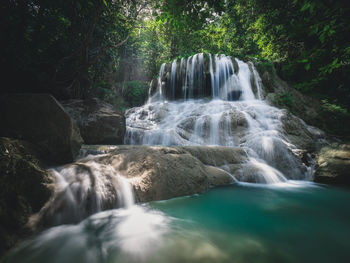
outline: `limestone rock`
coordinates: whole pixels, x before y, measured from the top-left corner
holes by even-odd
[[[200,193],[206,190],[211,186],[217,186],[232,183],[234,180],[232,176],[220,166],[225,165],[239,165],[247,160],[246,153],[241,148],[225,147],[195,146],[177,146],[173,147],[159,146],[128,146],[116,146],[108,148],[104,146],[98,147],[93,150],[90,146],[89,150],[104,151],[105,155],[94,157],[94,162],[105,165],[110,165],[122,176],[129,178],[133,185],[137,197],[137,201],[142,202],[167,199],[175,197]]]
[[[127,179],[133,188],[137,202],[146,202],[156,200],[161,200],[204,192],[210,187],[230,184],[235,181],[232,175],[221,167],[215,166],[215,163],[241,166],[241,162],[245,162],[247,158],[245,152],[238,148],[218,147],[186,147],[178,146],[174,147],[158,146],[89,146],[83,147],[87,154],[94,152],[101,154],[94,156],[90,155],[74,163],[57,168],[51,172],[58,181],[56,184],[55,193],[40,212],[31,218],[31,224],[33,228],[38,229],[49,226],[67,223],[77,223],[93,213],[126,205],[125,200],[125,186],[123,182]],[[207,152],[209,159],[205,156]]]
[[[193,156],[200,160],[203,164],[219,167],[229,164],[238,164],[244,162],[247,158],[246,152],[241,148],[218,146],[213,147],[207,146],[182,146],[182,148],[189,152]]]
[[[55,98],[48,94],[8,94],[0,96],[0,136],[21,139],[28,141],[40,146],[44,157],[55,163],[65,163],[73,161],[78,154],[82,143],[83,142],[78,129],[75,123],[56,100]]]
[[[323,147],[320,151],[317,158],[316,169],[314,178],[316,182],[324,183],[345,185],[350,186],[350,144],[339,144],[335,143],[328,146]]]
[[[112,105],[95,98],[87,100],[75,100],[63,101],[61,102],[65,109],[76,122],[80,130],[80,132],[86,144],[122,144],[123,142],[126,128],[125,123],[125,118],[123,114],[115,110]]]
[[[231,176],[229,172],[228,172],[223,169],[217,167],[206,165],[205,167],[205,171],[207,175],[209,180],[209,184],[212,185],[218,186],[225,185],[232,183],[234,179],[233,180],[233,176]]]
[[[281,131],[288,139],[291,143],[295,145],[300,149],[304,149],[308,151],[314,151],[316,146],[316,140],[325,136],[322,132],[317,134],[315,128],[311,131],[302,121],[302,120],[289,113],[288,111],[284,110],[283,115],[279,118],[282,124]]]

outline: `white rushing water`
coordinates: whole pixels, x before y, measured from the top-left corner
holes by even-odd
[[[175,60],[171,63],[162,65],[159,74],[157,90],[144,106],[131,109],[126,112],[127,131],[125,138],[125,144],[158,145],[204,145],[238,147],[244,147],[251,159],[247,165],[250,169],[256,169],[257,182],[272,183],[284,182],[288,179],[304,179],[308,176],[306,167],[295,154],[299,150],[286,138],[283,124],[280,119],[287,112],[269,105],[262,99],[263,93],[260,76],[252,63],[243,61],[223,55],[209,55],[197,54],[186,59]],[[243,168],[240,173],[245,173]]]
[[[135,203],[133,190],[128,178],[121,176],[111,165],[98,163],[88,156],[73,164],[61,167],[55,169],[51,169],[51,172],[54,176],[56,181],[54,194],[51,201],[40,211],[40,219],[42,224],[51,226],[69,223],[75,223],[79,222],[88,216],[104,210],[123,207],[122,208],[130,209]]]

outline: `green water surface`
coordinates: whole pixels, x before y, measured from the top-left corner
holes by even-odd
[[[40,235],[23,243],[9,255],[5,262],[51,262],[55,263],[84,262],[210,262],[250,262],[254,263],[265,262],[346,263],[350,263],[350,190],[322,186],[309,183],[294,183],[275,187],[247,184],[235,185],[213,189],[203,194],[135,206],[129,210],[117,209],[96,214],[77,225],[68,225],[51,228]]]

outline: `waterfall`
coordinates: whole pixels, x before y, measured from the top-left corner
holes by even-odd
[[[180,80],[181,82],[182,94],[186,93],[185,92],[186,75],[185,77],[182,76],[184,76],[183,72],[186,66],[185,62],[186,63],[187,63],[185,59],[183,58],[181,58],[180,65]]]
[[[54,176],[56,181],[55,190],[52,200],[43,208],[39,215],[41,223],[45,225],[56,225],[79,222],[88,216],[104,210],[122,207],[129,208],[135,203],[132,186],[126,178],[117,173],[111,165],[106,165],[98,163],[88,157],[74,164],[50,170]]]
[[[162,100],[164,99],[163,94],[163,88],[165,85],[165,83],[163,83],[163,77],[165,69],[165,64],[164,62],[161,66],[159,73],[159,74],[157,82],[157,90],[153,97],[151,96],[152,92],[151,91],[152,87],[150,87],[149,94],[148,104],[149,103],[151,103],[153,99],[154,100]]]
[[[180,61],[176,59],[169,64],[164,63],[161,67],[158,75],[158,90],[151,101],[159,101],[159,99],[170,101],[180,99],[187,100],[208,97],[231,101],[258,99],[262,99],[261,90],[261,80],[252,62],[246,63],[236,58],[229,57],[224,55],[213,55],[200,53],[189,57],[188,59],[182,58]],[[252,88],[251,79],[254,80],[253,86],[257,88],[256,94],[253,93]]]
[[[195,75],[195,67],[197,59],[198,54],[197,54],[193,56],[191,62],[191,69],[189,73],[189,81],[188,96],[186,96],[190,99],[194,98],[193,97],[194,86],[195,82],[194,83]]]
[[[187,99],[186,95],[188,88],[190,75],[189,77],[189,70],[188,70],[190,67],[190,62],[192,58],[193,57],[189,57],[187,60],[187,61],[185,69],[186,74],[185,75],[185,84],[183,88],[183,99],[185,100]]]
[[[121,203],[123,207],[128,208],[133,207],[131,206],[135,204],[135,201],[131,184],[128,182],[127,178],[124,177],[119,175],[118,173],[118,178],[120,191],[118,193],[119,200],[121,200]]]
[[[252,62],[249,62],[250,67],[252,70],[254,81],[255,86],[257,90],[257,98],[260,100],[262,100],[262,94],[261,79],[257,71]]]
[[[211,91],[211,95],[212,93],[214,97],[215,95],[215,87],[214,85],[215,81],[214,76],[213,65],[212,56],[213,55],[209,54],[209,69],[210,77]]]
[[[175,97],[175,88],[176,76],[176,72],[177,62],[178,61],[174,60],[171,66],[171,80],[170,78],[171,84],[170,82],[171,88],[171,98],[174,99]]]
[[[255,96],[252,90],[251,76],[251,72],[247,63],[242,62],[244,61],[236,60],[238,61],[239,71],[238,76],[240,85],[242,90],[242,94],[241,96],[242,100],[251,100],[255,99]]]
[[[283,124],[279,119],[287,113],[264,102],[261,80],[259,75],[252,62],[245,62],[239,59],[223,55],[215,55],[199,53],[186,59],[174,60],[169,66],[161,65],[158,82],[158,92],[161,96],[153,95],[151,102],[141,107],[131,109],[126,112],[127,131],[125,138],[125,144],[162,145],[214,145],[232,147],[241,147],[247,150],[250,161],[243,170],[235,173],[242,180],[269,183],[283,182],[287,179],[304,179],[308,170],[296,153],[299,149],[287,139]],[[255,174],[255,179],[249,174]]]

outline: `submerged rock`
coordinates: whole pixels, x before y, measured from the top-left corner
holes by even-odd
[[[31,142],[40,147],[43,157],[55,163],[65,163],[73,161],[78,154],[83,141],[76,125],[60,104],[55,98],[48,94],[9,94],[0,96],[0,119],[1,123],[0,128],[0,136],[21,139]]]
[[[19,238],[23,237],[29,230],[26,225],[30,215],[39,211],[51,195],[52,189],[50,185],[52,182],[51,178],[45,170],[40,167],[38,159],[35,156],[37,152],[35,146],[27,142],[5,138],[0,138],[0,229],[0,256],[15,244]]]
[[[350,144],[339,144],[335,143],[328,146],[323,147],[318,154],[315,175],[315,181],[317,182],[331,184],[345,185],[350,186]]]
[[[86,144],[122,144],[126,128],[125,125],[125,117],[121,112],[117,112],[113,106],[96,98],[86,100],[70,100],[61,102],[65,109],[76,122],[80,130],[80,132]]]

